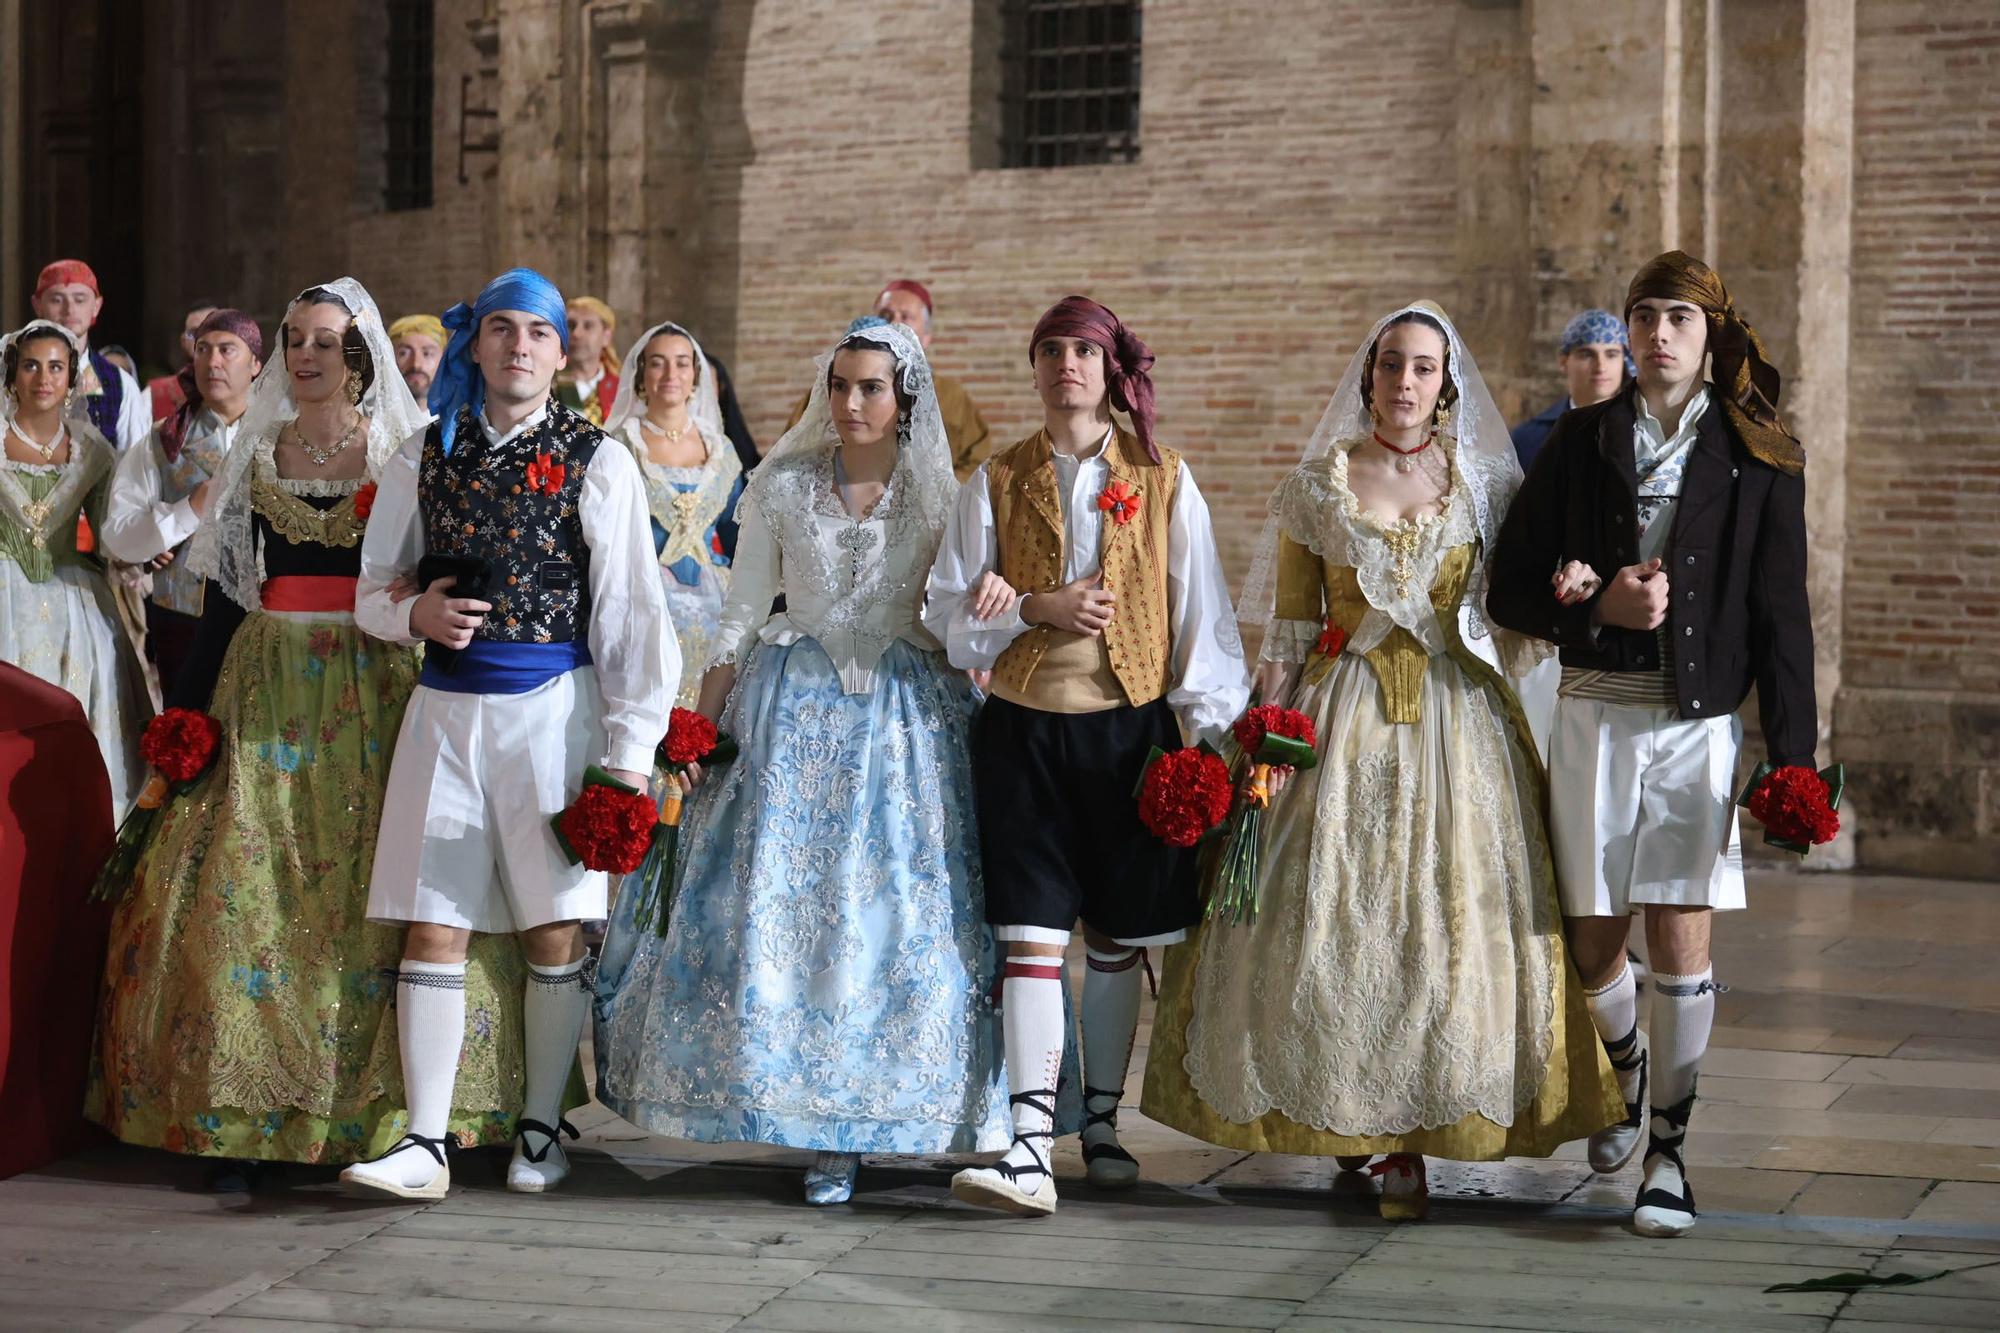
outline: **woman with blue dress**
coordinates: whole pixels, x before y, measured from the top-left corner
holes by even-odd
[[[995,959],[984,917],[969,760],[970,690],[919,618],[926,578],[957,488],[929,368],[918,340],[900,326],[851,333],[817,363],[808,409],[750,478],[740,503],[737,561],[697,708],[739,743],[736,759],[707,773],[692,765],[670,916],[663,938],[635,921],[637,893],[622,894],[603,953],[596,1039],[600,1099],[626,1119],[656,1133],[703,1141],[760,1141],[817,1151],[804,1188],[809,1203],[841,1203],[851,1196],[861,1153],[929,1154],[998,1150],[1010,1141],[998,1019],[989,999]]]
[[[716,372],[693,335],[675,322],[662,322],[645,331],[628,351],[605,430],[630,448],[644,479],[663,586],[684,662],[697,665],[709,660],[728,590],[735,507],[743,486],[743,466],[725,431]],[[702,676],[692,671],[684,674],[678,706],[693,708],[697,700]]]

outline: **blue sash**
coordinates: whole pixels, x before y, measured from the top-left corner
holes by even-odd
[[[549,643],[503,641],[474,639],[467,648],[457,653],[450,669],[443,664],[446,657],[428,650],[419,683],[437,690],[456,693],[513,694],[526,693],[575,668],[593,663],[586,640]]]
[[[125,446],[118,433],[118,424],[122,409],[124,382],[120,369],[94,349],[87,353],[100,385],[102,392],[89,398],[86,406],[87,414],[92,423],[115,449],[121,449]]]

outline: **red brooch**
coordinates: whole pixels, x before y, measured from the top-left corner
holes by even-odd
[[[1097,508],[1106,512],[1120,525],[1128,524],[1138,513],[1142,498],[1136,488],[1125,482],[1112,481],[1097,498]]]
[[[356,518],[365,522],[372,512],[372,506],[377,493],[377,485],[371,481],[355,492],[353,499],[353,512]]]
[[[559,493],[564,484],[566,470],[563,464],[554,462],[548,453],[537,453],[535,460],[526,467],[526,481],[529,489],[553,496]]]
[[[1314,652],[1329,657],[1340,655],[1347,638],[1346,631],[1329,618],[1323,632],[1315,644]]]

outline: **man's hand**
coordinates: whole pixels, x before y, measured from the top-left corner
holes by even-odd
[[[165,568],[173,563],[175,558],[174,552],[170,550],[158,554],[145,564],[145,568],[149,571],[156,571]]]
[[[986,622],[1003,613],[1013,605],[1017,592],[1007,581],[995,572],[989,571],[982,575],[971,594],[971,614],[975,620]]]
[[[463,649],[471,642],[474,632],[483,624],[483,614],[491,609],[491,604],[480,600],[447,596],[446,589],[456,583],[455,576],[447,575],[436,580],[414,602],[410,616],[411,633],[429,641],[451,649]]]
[[[1596,592],[1601,581],[1590,564],[1577,561],[1567,561],[1552,578],[1552,586],[1559,603],[1566,606],[1582,602]]]
[[[393,603],[398,604],[416,595],[419,589],[414,576],[406,574],[397,576],[388,586],[386,590]]]
[[[1599,623],[1634,630],[1650,630],[1662,625],[1666,615],[1670,590],[1668,578],[1663,571],[1661,559],[1655,558],[1643,564],[1623,567],[1615,575],[1593,608],[1594,619]]]
[[[607,774],[617,780],[629,784],[642,794],[649,794],[650,786],[650,774],[643,774],[630,770],[606,769]]]
[[[1060,587],[1052,592],[1030,594],[1021,607],[1023,619],[1031,625],[1046,625],[1065,632],[1095,636],[1101,635],[1113,618],[1116,598],[1112,591],[1097,586],[1102,575],[1091,575]]]

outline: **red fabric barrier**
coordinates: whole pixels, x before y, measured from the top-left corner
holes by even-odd
[[[81,1114],[110,914],[108,906],[88,900],[88,889],[114,838],[109,783],[99,748],[74,697],[9,664],[0,663],[0,891],[0,1179],[43,1165],[104,1137]]]

